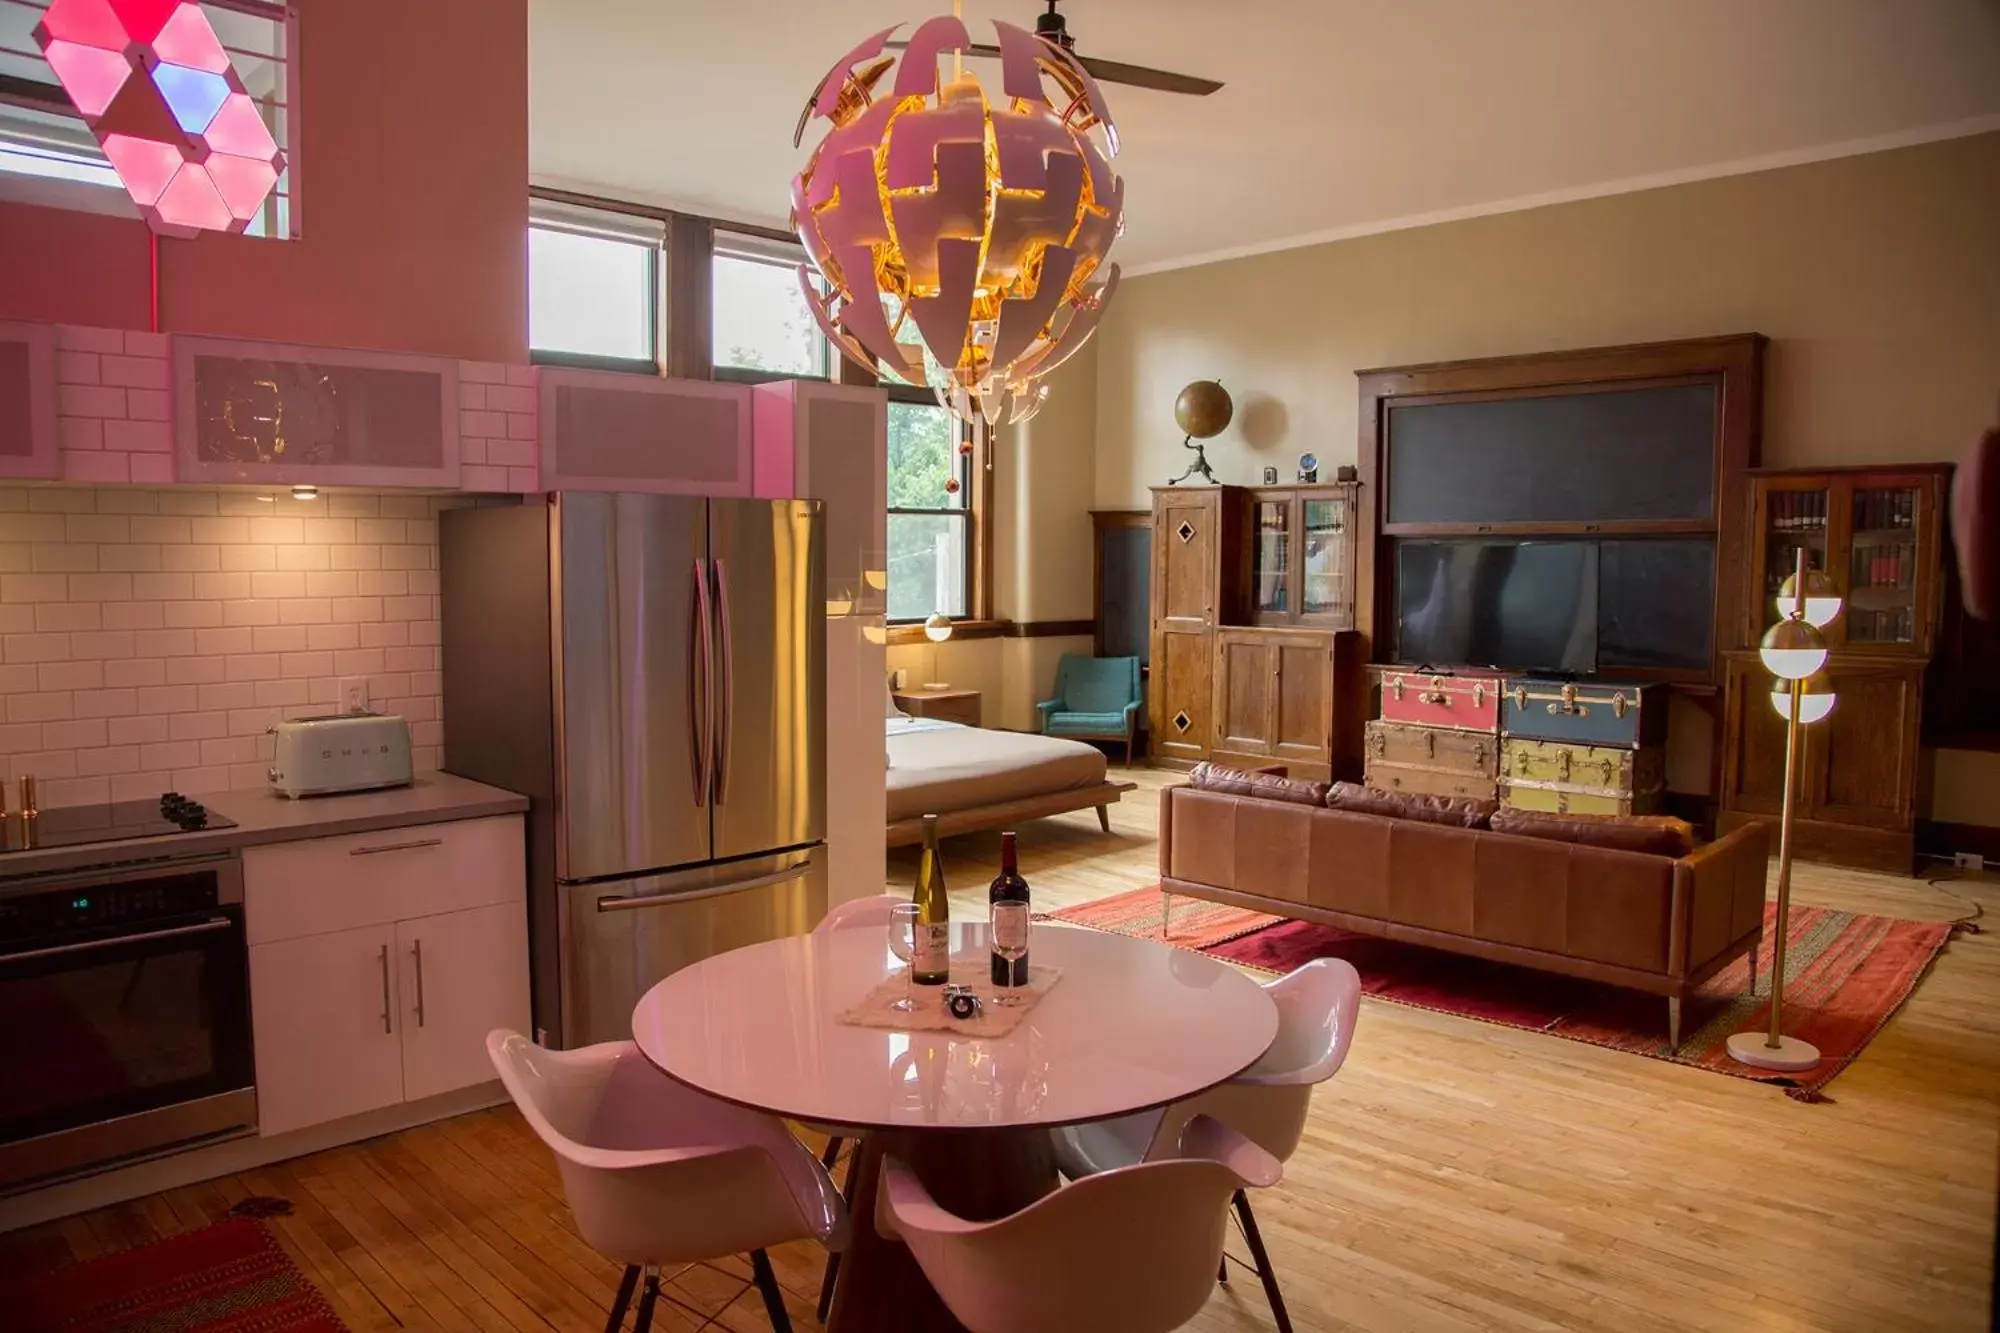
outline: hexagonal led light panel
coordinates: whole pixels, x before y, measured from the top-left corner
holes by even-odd
[[[166,234],[189,235],[203,230],[242,232],[273,191],[286,161],[196,0],[53,0],[33,32],[38,46],[152,228]]]

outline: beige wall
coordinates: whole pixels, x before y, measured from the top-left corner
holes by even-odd
[[[1170,408],[1178,390],[1192,379],[1221,377],[1237,401],[1237,419],[1209,452],[1224,482],[1253,482],[1266,464],[1290,477],[1299,452],[1314,451],[1326,467],[1355,459],[1357,437],[1355,370],[1375,366],[1750,331],[1769,335],[1763,457],[1770,466],[1952,459],[1971,444],[2000,401],[2000,133],[1925,146],[1375,236],[1137,278],[1125,283],[1097,339],[1095,506],[1135,507],[1185,463]],[[1949,821],[2000,824],[2000,756],[1948,752],[1935,756],[1930,813]],[[1675,786],[1700,791],[1707,754],[1676,745]]]

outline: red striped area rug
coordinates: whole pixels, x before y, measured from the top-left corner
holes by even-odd
[[[1360,971],[1367,995],[1392,1002],[1534,1031],[1781,1086],[1800,1101],[1823,1100],[1819,1090],[1850,1064],[1905,1001],[1957,928],[1953,923],[1929,923],[1794,905],[1790,916],[1784,1018],[1785,1031],[1818,1047],[1825,1057],[1814,1071],[1791,1076],[1742,1066],[1727,1056],[1726,1038],[1767,1024],[1773,939],[1768,934],[1759,955],[1759,995],[1746,995],[1747,959],[1735,960],[1686,999],[1682,1046],[1668,1049],[1666,1003],[1657,996],[1176,896],[1164,936],[1159,890],[1147,888],[1050,913],[1051,920],[1164,942],[1279,975],[1320,957],[1343,957]]]
[[[233,1219],[133,1249],[0,1283],[0,1326],[14,1333],[95,1333],[100,1330],[170,1330],[174,1333],[347,1333],[346,1328],[322,1295],[294,1265],[262,1222]]]

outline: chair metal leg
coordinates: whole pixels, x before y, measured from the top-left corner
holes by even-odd
[[[1292,1333],[1292,1328],[1273,1268],[1261,1238],[1246,1192],[1240,1189],[1235,1193],[1234,1202],[1238,1217],[1264,1287],[1278,1333]]]
[[[1227,1285],[1229,1280],[1228,1265],[1228,1259],[1226,1253],[1219,1262],[1218,1285]]]
[[[1669,1023],[1669,1043],[1671,1052],[1678,1052],[1681,1042],[1682,1000],[1678,997],[1668,997]]]
[[[655,1307],[659,1293],[659,1279],[657,1273],[648,1273],[645,1278],[634,1326],[634,1333],[649,1333]]]
[[[641,1273],[639,1266],[631,1265],[625,1269],[605,1327],[606,1333],[616,1333],[621,1329]]]
[[[830,1251],[828,1257],[817,1307],[818,1320],[823,1324],[827,1322],[830,1312],[842,1256],[838,1251]],[[850,1155],[848,1168],[842,1189],[844,1201],[851,1213],[854,1203],[860,1148],[858,1143]]]
[[[835,1166],[844,1140],[839,1136],[830,1136],[825,1149],[820,1160],[822,1167],[830,1172]]]
[[[762,1296],[771,1324],[776,1333],[792,1333],[792,1326],[783,1301],[782,1293],[765,1250],[759,1249],[751,1252],[754,1282]]]

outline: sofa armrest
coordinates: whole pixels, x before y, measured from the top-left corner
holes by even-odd
[[[1764,922],[1770,834],[1767,825],[1753,822],[1742,826],[1678,859],[1675,863],[1673,937],[1670,948],[1670,971],[1678,977],[1691,976],[1746,936],[1759,934]]]
[[[1141,706],[1139,701],[1135,700],[1126,704],[1123,709],[1124,724],[1128,734],[1135,730],[1137,712]]]
[[[1035,706],[1038,714],[1038,730],[1046,734],[1049,721],[1056,712],[1063,709],[1064,701],[1060,699],[1037,701]]]

